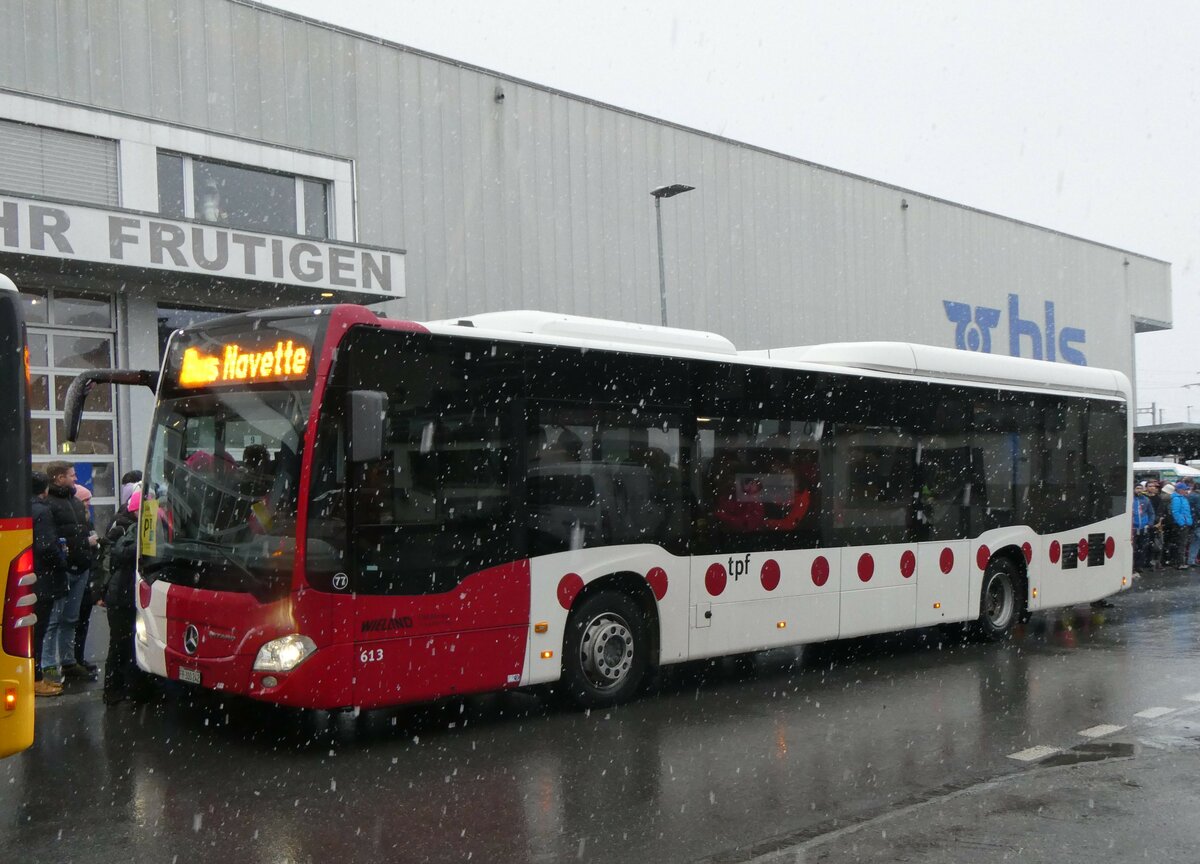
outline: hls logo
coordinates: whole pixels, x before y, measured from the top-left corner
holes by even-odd
[[[1055,304],[1051,301],[1044,302],[1044,329],[1035,320],[1021,319],[1018,294],[1008,294],[1008,353],[1015,357],[1028,356],[1053,362],[1060,357],[1063,361],[1077,365],[1087,366],[1087,359],[1083,352],[1074,346],[1086,343],[1086,330],[1067,326],[1057,330],[1055,316]],[[943,300],[947,319],[955,324],[955,348],[987,353],[992,353],[992,332],[1000,323],[1002,310],[953,301]],[[1031,349],[1027,355],[1022,352],[1023,343]]]

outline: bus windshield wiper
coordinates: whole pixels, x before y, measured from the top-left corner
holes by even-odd
[[[225,544],[194,538],[184,538],[171,541],[170,545],[177,548],[182,544],[191,544],[203,548],[216,550],[230,563],[234,565],[238,570],[250,580],[251,584],[260,584],[266,581],[246,567],[228,548]]]

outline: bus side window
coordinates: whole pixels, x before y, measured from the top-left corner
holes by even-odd
[[[763,551],[818,546],[821,538],[819,443],[823,425],[809,421],[771,419],[706,417],[699,425],[697,449],[699,455],[696,486],[700,491],[696,507],[695,544],[697,551],[711,552],[744,550]]]
[[[687,522],[681,466],[683,457],[679,420],[644,410],[597,409],[583,405],[548,404],[536,407],[527,420],[526,508],[529,515],[529,554],[536,555],[594,546],[657,542],[674,552],[683,552]]]

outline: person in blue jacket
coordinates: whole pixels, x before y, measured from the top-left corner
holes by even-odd
[[[1191,566],[1195,566],[1200,555],[1200,489],[1194,481],[1190,483],[1190,490],[1188,498],[1192,513],[1193,523],[1191,531],[1191,537],[1188,548],[1187,563]]]
[[[1175,561],[1178,570],[1187,570],[1189,566],[1187,558],[1188,546],[1191,538],[1193,522],[1192,511],[1188,498],[1189,494],[1187,487],[1181,490],[1169,484],[1163,489],[1170,494],[1170,510],[1174,527],[1173,536],[1176,552]]]
[[[1139,483],[1135,485],[1132,509],[1132,522],[1134,553],[1134,570],[1143,570],[1151,565],[1152,533],[1155,523],[1154,508],[1147,494],[1145,484]]]

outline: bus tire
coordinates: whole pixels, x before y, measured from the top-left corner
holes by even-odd
[[[734,677],[738,680],[742,680],[752,678],[757,674],[757,668],[756,664],[757,652],[746,652],[732,655],[728,659],[733,671]]]
[[[333,737],[333,720],[331,711],[319,709],[299,709],[295,715],[301,740],[306,745],[318,745],[328,743]]]
[[[1009,637],[1014,627],[1022,616],[1024,607],[1019,588],[1022,583],[1021,573],[1015,563],[1005,555],[996,555],[989,562],[984,574],[981,592],[980,614],[974,626],[975,635],[982,640],[997,641]]]
[[[581,708],[603,708],[626,702],[637,693],[647,672],[650,649],[649,627],[643,611],[632,598],[618,591],[602,591],[586,597],[573,609],[568,619],[563,655],[562,688],[567,699]]]
[[[337,744],[348,746],[354,744],[358,737],[361,717],[359,709],[354,708],[345,708],[332,712],[332,732],[334,739]]]

